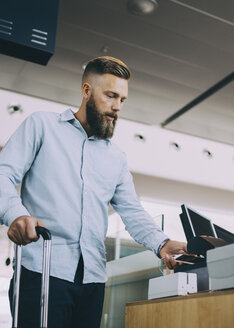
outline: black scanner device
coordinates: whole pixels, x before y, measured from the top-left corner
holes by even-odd
[[[205,291],[209,290],[209,278],[207,268],[206,259],[207,251],[214,248],[223,246],[229,244],[221,238],[217,238],[212,236],[207,236],[204,235],[200,236],[193,237],[188,240],[187,246],[187,250],[189,254],[193,254],[195,256],[190,256],[189,262],[193,264],[185,264],[179,265],[175,267],[174,272],[180,272],[197,273],[197,279],[198,291]]]
[[[228,243],[222,239],[221,238],[217,238],[212,236],[207,236],[204,235],[200,236],[193,237],[188,241],[187,246],[187,252],[190,254],[202,255],[205,259],[206,258],[206,254],[208,250],[227,245]]]

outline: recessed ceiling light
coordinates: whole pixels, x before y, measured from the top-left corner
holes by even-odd
[[[146,140],[145,136],[141,133],[138,133],[134,135],[134,138],[139,141],[143,142],[147,141]]]
[[[136,15],[145,15],[153,13],[158,7],[158,2],[157,4],[156,0],[128,0],[127,3],[127,8],[130,13]]]
[[[84,71],[88,63],[88,60],[85,61],[81,63],[81,67]]]
[[[176,142],[172,142],[171,141],[170,146],[173,150],[180,151],[181,150],[181,146]]]
[[[213,158],[213,154],[210,150],[206,149],[204,149],[203,152],[204,156],[205,156],[210,159]]]
[[[19,104],[12,104],[14,105],[9,105],[7,106],[7,110],[9,114],[13,114],[17,112],[23,113],[23,109],[21,105]]]
[[[108,45],[104,45],[101,49],[101,52],[105,55],[110,51],[110,47]]]

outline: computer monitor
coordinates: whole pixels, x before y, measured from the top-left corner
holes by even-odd
[[[189,219],[188,219],[187,215],[182,212],[180,215],[181,222],[182,224],[186,239],[187,239],[187,241],[191,239],[193,236],[194,238],[194,233],[192,229],[192,226]]]
[[[181,206],[182,210],[182,214],[180,216],[181,220],[187,240],[191,239],[192,237],[204,235],[209,236],[217,237],[217,233],[216,232],[213,224],[210,219],[207,218],[200,214],[194,210],[184,205]]]
[[[234,243],[234,234],[230,232],[215,224],[214,223],[214,227],[216,231],[218,238],[220,238],[224,240],[228,243]]]
[[[187,241],[193,237],[203,235],[211,236],[221,238],[227,242],[228,243],[234,243],[234,234],[217,225],[212,223],[210,219],[205,217],[196,211],[190,208],[185,205],[182,205],[181,208],[182,208],[182,212],[180,215],[181,220]]]

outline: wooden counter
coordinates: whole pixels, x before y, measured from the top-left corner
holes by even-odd
[[[234,328],[234,290],[232,290],[209,292],[204,292],[190,295],[164,298],[138,302],[131,303],[127,303],[126,308],[126,313],[125,328]]]

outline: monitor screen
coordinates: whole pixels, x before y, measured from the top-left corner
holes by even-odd
[[[187,217],[186,214],[182,213],[181,212],[180,217],[183,228],[187,241],[191,239],[191,238],[195,236],[194,235],[191,224],[190,223],[190,222]]]
[[[192,237],[204,235],[209,236],[217,237],[217,233],[216,232],[213,224],[210,219],[207,218],[195,211],[188,207],[184,205],[181,206],[182,209],[181,220],[187,240],[191,239]]]
[[[234,234],[226,230],[215,224],[214,223],[214,227],[216,231],[218,238],[220,238],[224,240],[228,243],[234,243]]]

